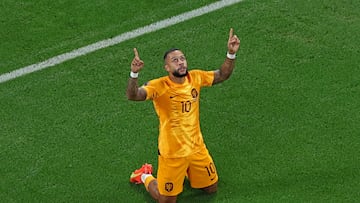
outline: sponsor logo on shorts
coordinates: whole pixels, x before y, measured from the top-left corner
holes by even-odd
[[[165,183],[165,189],[167,192],[171,192],[173,189],[173,183],[172,182],[169,182]]]

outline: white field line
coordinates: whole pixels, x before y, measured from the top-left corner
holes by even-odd
[[[0,75],[0,83],[2,83],[30,73],[38,71],[46,68],[51,67],[64,62],[87,54],[98,50],[104,48],[118,44],[127,40],[132,39],[145,34],[159,30],[190,19],[197,17],[240,2],[244,0],[222,0],[202,7],[176,16],[171,17],[131,31],[124,33],[112,38],[103,40],[80,48],[74,50],[66,53],[55,56],[44,61],[21,68],[4,74]]]

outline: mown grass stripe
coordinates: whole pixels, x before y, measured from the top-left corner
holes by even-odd
[[[2,83],[22,76],[28,74],[53,66],[75,58],[81,56],[85,55],[98,50],[104,48],[118,44],[127,40],[135,38],[142,35],[162,29],[188,20],[211,12],[240,2],[243,0],[222,0],[185,13],[165,19],[137,29],[124,33],[112,38],[103,40],[80,48],[74,50],[63,54],[61,54],[41,62],[24,67],[4,74],[0,75],[0,83]]]

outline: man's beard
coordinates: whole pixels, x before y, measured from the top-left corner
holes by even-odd
[[[180,74],[176,69],[173,73],[174,76],[180,78],[184,77],[188,74],[188,70],[186,70],[186,72],[182,74]]]

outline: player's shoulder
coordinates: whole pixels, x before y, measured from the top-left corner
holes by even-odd
[[[203,72],[204,70],[197,69],[193,69],[189,71],[189,74],[197,74]]]
[[[190,70],[189,73],[190,74],[194,75],[199,74],[205,74],[209,72],[213,72],[211,71],[199,69],[192,69],[194,70]]]
[[[159,86],[160,84],[160,86],[164,84],[165,82],[166,84],[167,76],[163,76],[158,78],[157,78],[147,81],[144,85],[144,86],[148,86],[150,85],[155,86]]]
[[[210,75],[213,74],[214,71],[203,70],[199,69],[194,69],[189,71],[189,75],[192,77],[205,77],[209,75],[210,73]]]

